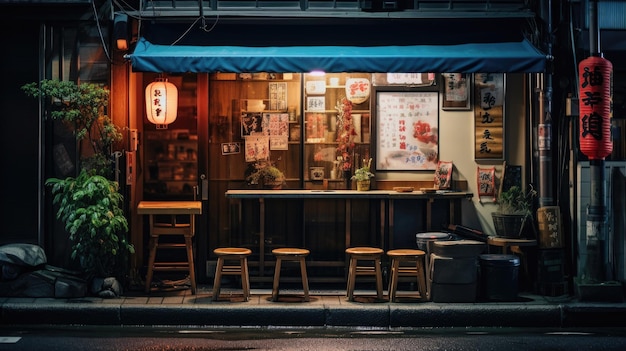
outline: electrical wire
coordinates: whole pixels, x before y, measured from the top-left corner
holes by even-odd
[[[103,49],[108,60],[108,61],[112,63],[112,59],[110,55],[109,51],[106,45],[102,31],[101,25],[98,17],[98,13],[96,8],[95,5],[95,1],[91,1],[92,6],[96,22],[96,26],[98,30]]]

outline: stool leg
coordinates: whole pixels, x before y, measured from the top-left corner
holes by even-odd
[[[417,257],[416,269],[417,273],[418,290],[419,290],[421,300],[427,300],[428,298],[428,294],[425,275],[424,265],[425,265],[424,261],[424,257]]]
[[[278,300],[279,290],[279,281],[280,277],[281,263],[282,259],[279,257],[277,257],[276,262],[274,277],[272,293],[272,301],[276,301]]]
[[[149,242],[149,258],[148,267],[145,285],[145,292],[148,293],[151,291],[151,283],[153,276],[153,270],[155,262],[157,246],[158,246],[158,236],[151,236]]]
[[[213,289],[213,293],[212,300],[216,302],[219,298],[221,281],[222,271],[224,265],[224,261],[223,257],[218,257],[217,261],[217,265],[215,275]]]
[[[309,291],[308,278],[306,268],[305,258],[303,257],[302,257],[298,260],[300,261],[301,273],[303,287],[304,295],[304,301],[308,302],[309,300]]]
[[[391,276],[389,286],[389,301],[394,302],[395,302],[396,296],[397,285],[398,281],[398,277],[399,261],[396,259],[392,259]]]
[[[381,263],[381,259],[376,257],[375,262],[375,266],[376,282],[377,298],[379,299],[383,299],[383,287],[382,280]]]
[[[354,295],[353,297],[355,285],[356,269],[357,262],[356,258],[351,257],[350,259],[348,276],[347,289],[347,296],[349,301],[353,301],[354,299]]]
[[[195,295],[196,293],[196,287],[195,270],[193,254],[193,249],[192,240],[191,236],[190,236],[185,235],[185,240],[187,255],[189,271],[190,280],[191,288],[191,293]]]
[[[244,257],[240,259],[241,273],[241,277],[243,292],[244,297],[245,301],[248,301],[250,294],[249,276],[247,263],[247,259],[248,258]]]

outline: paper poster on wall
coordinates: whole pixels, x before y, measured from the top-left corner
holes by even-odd
[[[289,131],[289,117],[288,113],[266,113],[263,117],[263,127],[264,135],[275,136],[288,137]]]
[[[288,150],[288,137],[286,136],[271,136],[270,139],[270,150]]]
[[[265,136],[249,136],[245,138],[245,156],[246,162],[254,162],[258,160],[267,160],[269,157],[269,137]]]
[[[241,117],[241,136],[244,137],[255,135],[263,135],[263,118],[261,113],[244,113]]]
[[[477,182],[479,202],[481,202],[481,197],[486,196],[491,197],[493,202],[497,201],[496,200],[495,173],[495,167],[491,167],[487,168],[477,167]]]
[[[376,170],[433,170],[437,168],[439,143],[438,134],[438,92],[377,92],[377,118],[376,125],[377,131]]]

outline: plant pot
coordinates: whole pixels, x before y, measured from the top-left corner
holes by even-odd
[[[369,191],[370,189],[370,180],[357,180],[357,191]]]
[[[492,213],[492,217],[494,224],[495,229],[497,237],[512,238],[521,238],[523,233],[524,226],[527,216],[528,215],[501,214],[497,213]]]

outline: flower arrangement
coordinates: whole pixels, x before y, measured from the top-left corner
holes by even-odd
[[[360,168],[356,169],[355,173],[352,177],[351,179],[354,180],[361,181],[370,180],[370,178],[374,177],[374,175],[371,171],[371,166],[372,158],[366,161],[364,158],[363,162],[363,166]]]
[[[345,97],[337,104],[336,108],[338,112],[337,119],[337,139],[338,145],[337,150],[341,159],[341,169],[344,171],[350,171],[352,168],[352,153],[355,146],[354,139],[357,134],[356,133],[352,117],[352,102]]]

